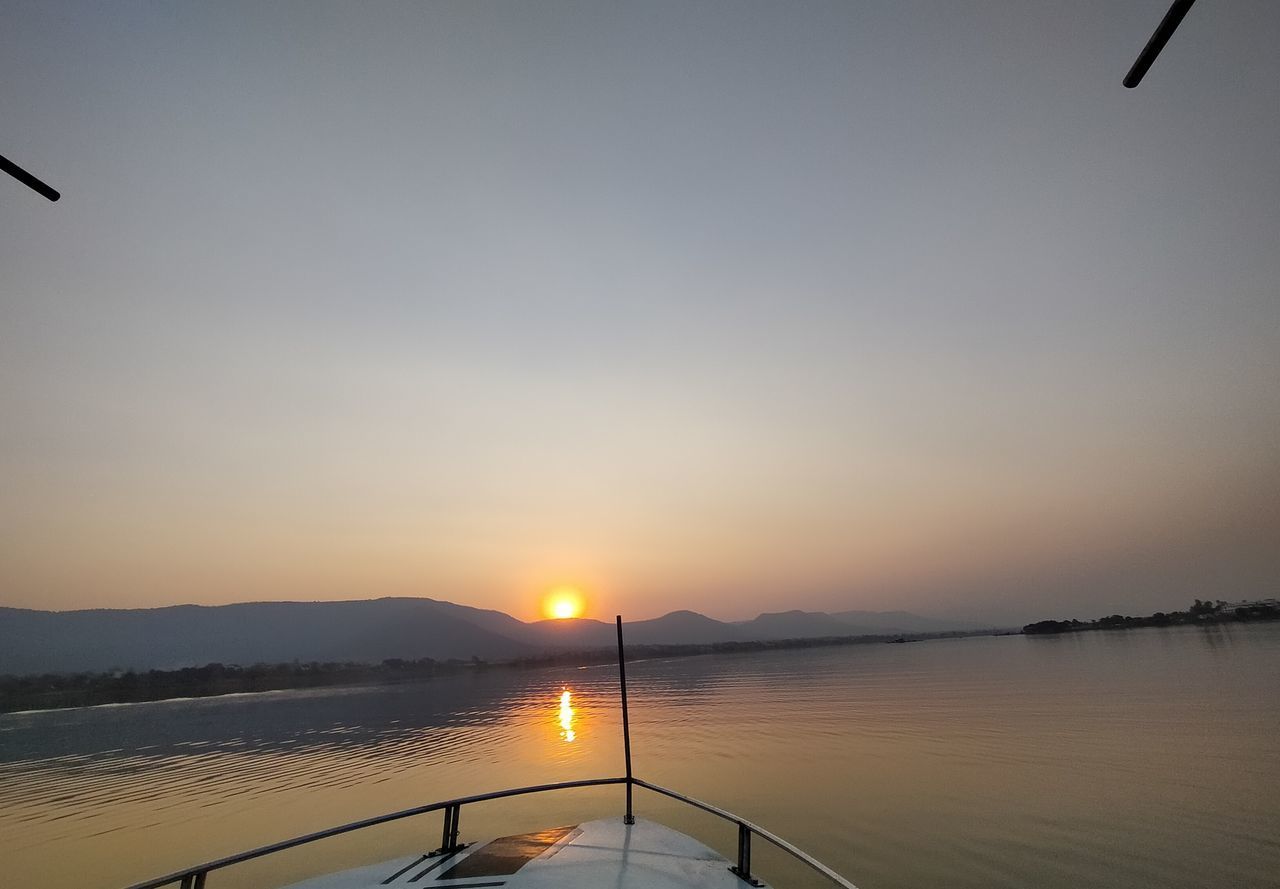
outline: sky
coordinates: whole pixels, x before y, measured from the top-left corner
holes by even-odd
[[[63,191],[54,205],[5,176],[0,183],[0,605],[54,609],[425,595],[537,618],[539,593],[562,583],[582,588],[593,616],[646,618],[684,607],[729,620],[790,608],[894,610],[1003,622],[1172,610],[1199,598],[1275,596],[1280,554],[1280,3],[1198,3],[1136,91],[1120,84],[1167,2],[437,2],[417,4],[0,2],[0,152]]]

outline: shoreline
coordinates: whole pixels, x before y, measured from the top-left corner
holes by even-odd
[[[616,650],[610,648],[564,651],[492,662],[479,659],[437,661],[428,657],[420,660],[388,659],[379,664],[351,662],[254,664],[249,666],[213,664],[167,671],[154,670],[113,673],[0,675],[0,715],[42,712],[296,690],[384,686],[499,670],[528,670],[559,666],[590,667],[616,663]],[[1021,634],[1016,628],[907,634],[887,634],[663,645],[627,645],[628,661],[866,644],[878,644]]]
[[[1022,629],[1024,635],[1057,635],[1102,630],[1120,630],[1182,626],[1208,626],[1267,622],[1280,619],[1280,608],[1273,599],[1230,606],[1224,602],[1202,602],[1197,599],[1186,611],[1156,612],[1149,616],[1137,617],[1115,614],[1090,621],[1070,620],[1045,620],[1025,625]]]

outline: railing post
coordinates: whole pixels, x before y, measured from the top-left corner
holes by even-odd
[[[429,855],[433,856],[453,853],[464,847],[458,844],[459,829],[460,803],[447,805],[444,809],[444,815],[441,847]]]
[[[189,874],[181,878],[180,889],[193,889],[193,875]]]
[[[207,871],[201,871],[195,875],[194,885],[193,889],[204,889],[207,875]]]
[[[736,866],[730,867],[730,871],[752,886],[762,886],[761,882],[753,877],[751,873],[751,830],[744,822],[738,822],[738,839],[737,862]]]

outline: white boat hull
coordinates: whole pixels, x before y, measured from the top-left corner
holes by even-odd
[[[420,889],[435,887],[454,889],[640,889],[743,889],[748,885],[730,870],[731,862],[693,838],[665,826],[639,818],[630,826],[617,817],[478,843],[452,854],[407,856],[294,884],[287,889],[371,889],[386,886]]]

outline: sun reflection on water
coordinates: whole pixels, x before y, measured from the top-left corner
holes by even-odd
[[[572,693],[566,689],[561,692],[558,717],[561,730],[561,738],[567,742],[573,742],[576,736],[573,728],[574,710],[571,705]]]

